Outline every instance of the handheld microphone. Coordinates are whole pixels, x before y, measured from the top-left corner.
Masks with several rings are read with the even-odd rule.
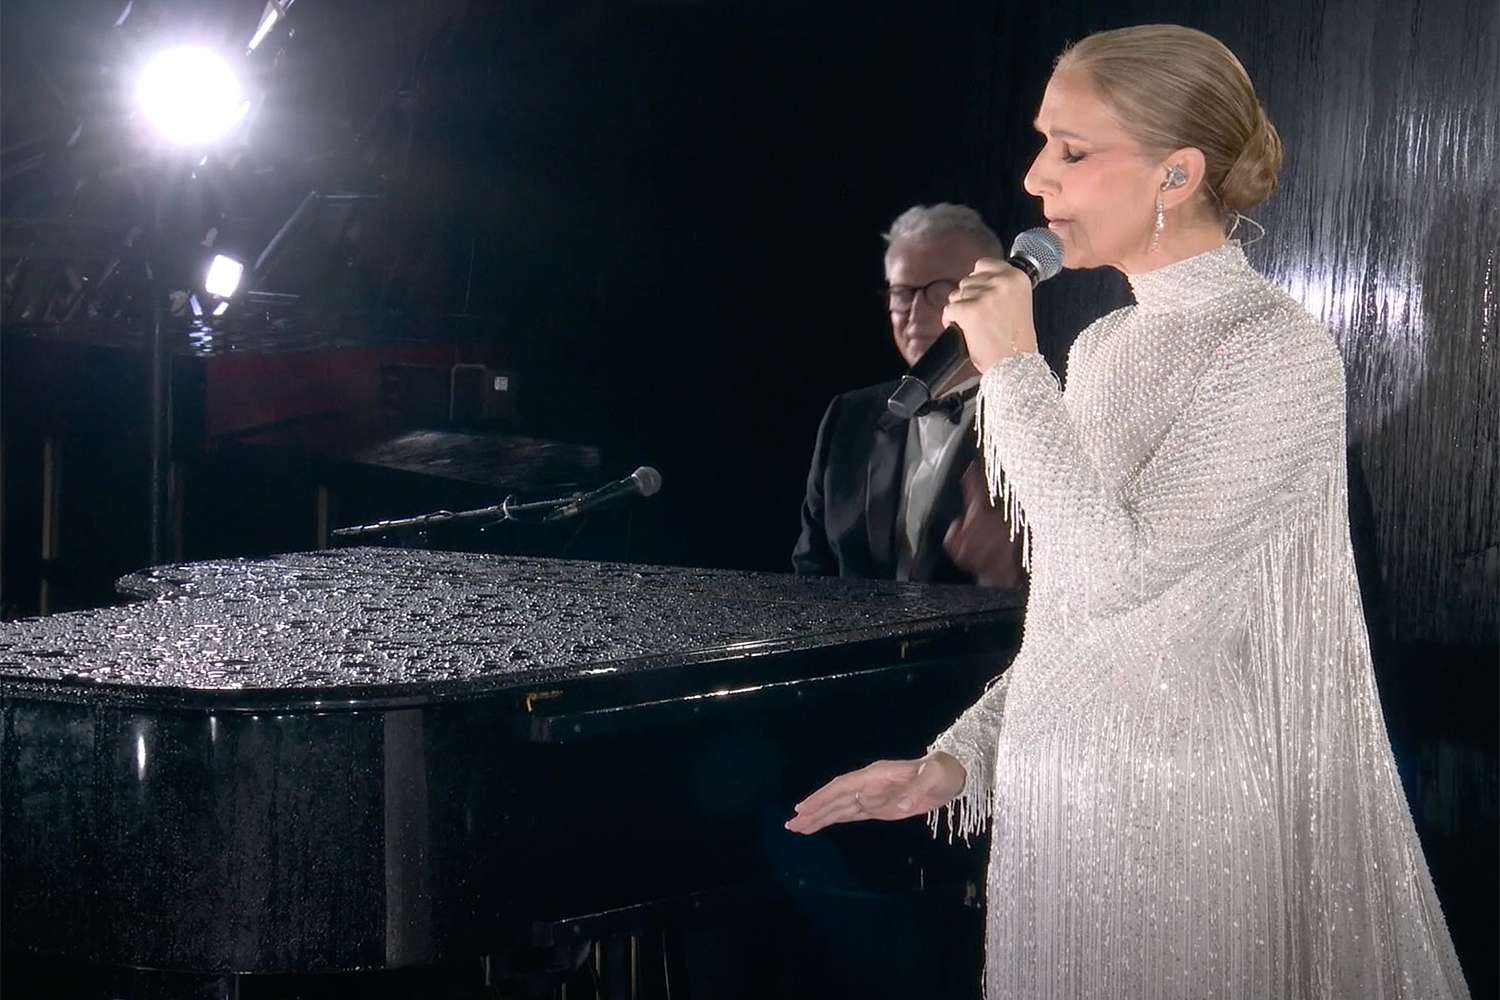
[[[887,401],[890,413],[902,419],[910,419],[970,358],[960,327],[951,323],[902,378],[899,384]],[[1007,263],[1028,275],[1033,287],[1054,276],[1062,270],[1063,252],[1060,241],[1054,233],[1044,228],[1033,228],[1020,233],[1013,242]]]
[[[662,484],[662,477],[656,468],[643,466],[638,468],[629,476],[591,491],[569,502],[547,516],[545,521],[553,521],[575,516],[636,496],[647,497],[657,494]]]

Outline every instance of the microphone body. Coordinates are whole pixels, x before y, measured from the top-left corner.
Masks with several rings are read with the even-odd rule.
[[[935,394],[969,359],[967,346],[959,326],[950,323],[939,336],[902,378],[888,400],[888,410],[897,417],[910,420],[922,406],[931,401]]]
[[[580,515],[636,496],[645,497],[652,496],[660,490],[662,482],[661,474],[653,467],[643,466],[638,468],[629,476],[589,492],[569,502],[547,516],[544,520],[553,521]]]
[[[968,349],[961,330],[956,324],[950,324],[903,377],[888,400],[888,410],[897,417],[908,419],[933,398],[935,394],[969,359]],[[1050,230],[1039,228],[1024,231],[1014,241],[1007,263],[1028,275],[1033,287],[1057,274],[1062,267],[1062,251],[1060,241]]]

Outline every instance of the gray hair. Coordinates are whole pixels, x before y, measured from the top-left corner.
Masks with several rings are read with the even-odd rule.
[[[897,217],[883,237],[888,246],[899,240],[928,242],[947,237],[963,236],[978,244],[982,256],[1005,257],[1002,241],[975,210],[962,204],[939,203],[931,206],[917,205],[909,208]]]

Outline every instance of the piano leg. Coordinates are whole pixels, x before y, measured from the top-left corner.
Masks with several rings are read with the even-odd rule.
[[[43,441],[42,454],[41,547],[41,566],[38,602],[39,613],[45,615],[52,609],[51,577],[56,570],[60,547],[61,483],[61,458],[60,447],[55,437],[49,435]]]

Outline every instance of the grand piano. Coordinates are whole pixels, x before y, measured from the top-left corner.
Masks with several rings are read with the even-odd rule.
[[[8,623],[0,633],[0,987],[7,996],[566,996],[569,956],[592,947],[596,991],[601,941],[630,939],[632,967],[644,933],[666,954],[692,929],[720,925],[749,964],[734,981],[746,996],[787,987],[774,968],[789,955],[776,941],[848,924],[860,900],[949,922],[955,955],[888,956],[872,978],[899,995],[903,967],[935,997],[978,987],[979,948],[961,933],[983,852],[934,839],[922,823],[856,824],[802,839],[780,828],[794,801],[833,774],[877,756],[914,755],[1000,671],[1019,645],[1021,609],[1007,594],[983,589],[410,550],[359,548],[155,567],[120,581],[132,604]],[[842,960],[804,948],[800,960],[825,963],[834,990]],[[818,909],[812,898],[845,900],[846,910]],[[920,963],[941,963],[946,986]]]

